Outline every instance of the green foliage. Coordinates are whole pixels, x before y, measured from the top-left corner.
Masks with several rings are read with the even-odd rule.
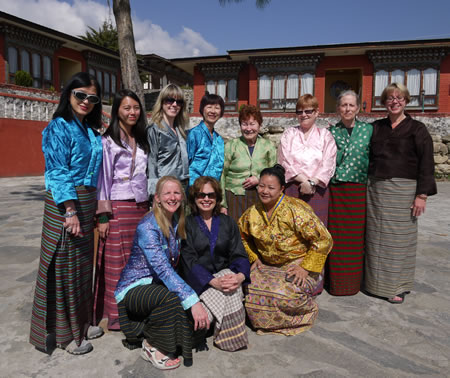
[[[28,87],[32,87],[33,83],[33,81],[32,77],[29,73],[25,71],[19,70],[20,71],[16,71],[14,78],[15,82],[16,85],[21,86]]]
[[[118,38],[117,28],[113,26],[112,23],[105,20],[102,26],[97,30],[89,26],[85,36],[80,35],[79,38],[84,40],[115,51],[119,51]]]
[[[437,180],[442,181],[450,181],[450,174],[447,174],[439,172],[435,172],[434,175]]]

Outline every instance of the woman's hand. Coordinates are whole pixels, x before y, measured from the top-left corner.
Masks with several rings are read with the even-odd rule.
[[[300,193],[304,195],[309,195],[314,194],[314,191],[311,185],[308,181],[305,181],[300,184],[299,189]]]
[[[221,290],[225,293],[229,293],[233,292],[239,288],[244,280],[245,280],[245,277],[243,273],[236,273],[238,274],[232,273],[234,274],[230,274],[220,277],[223,290]]]
[[[242,185],[244,189],[250,189],[254,187],[259,184],[259,180],[258,178],[254,176],[249,176],[251,177],[246,178],[243,183]]]
[[[220,210],[220,214],[221,213],[225,215],[229,215],[228,214],[227,208],[226,208],[222,206]]]
[[[79,220],[76,214],[75,215],[65,218],[65,223],[64,221],[63,226],[66,230],[68,232],[72,235],[76,237],[81,235],[81,228]],[[76,211],[76,207],[74,202],[73,200],[69,200],[64,202],[66,213]]]
[[[209,329],[210,325],[210,321],[209,320],[208,315],[202,303],[198,302],[191,307],[191,311],[194,321],[194,330],[201,329]]]
[[[256,270],[254,269],[259,269],[263,268],[263,265],[261,261],[259,260],[261,259],[258,259],[254,261],[251,266],[251,271]]]
[[[109,222],[105,222],[107,223],[98,223],[98,230],[100,238],[105,239],[108,237],[109,231]]]
[[[303,268],[300,266],[292,266],[288,268],[286,272],[287,272],[288,277],[290,277],[294,276],[292,283],[299,286],[304,284],[308,275],[308,271]]]
[[[417,217],[421,215],[425,212],[426,204],[426,200],[416,196],[413,204],[411,207],[413,216]]]

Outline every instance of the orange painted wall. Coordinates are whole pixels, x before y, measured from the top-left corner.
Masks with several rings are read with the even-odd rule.
[[[203,73],[200,72],[196,66],[194,69],[193,86],[194,84],[194,100],[193,113],[198,113],[199,111],[200,103],[201,99],[205,93],[205,81]]]
[[[243,105],[248,105],[249,103],[249,66],[247,65],[239,72],[238,83],[238,110]]]
[[[43,154],[41,148],[42,131],[48,123],[28,120],[20,120],[0,118],[0,177],[21,176],[40,175],[44,174],[45,166]]]
[[[315,95],[319,101],[319,111],[324,112],[325,82],[325,76],[326,70],[337,69],[362,69],[362,91],[361,102],[362,104],[365,100],[367,104],[366,112],[371,112],[371,105],[373,81],[373,66],[366,55],[356,55],[352,56],[339,56],[325,57],[319,64],[316,70],[315,85]]]
[[[443,113],[444,112],[450,112],[450,55],[447,55],[441,63],[440,71],[439,94],[439,112]]]
[[[4,83],[7,82],[6,77],[6,59],[7,53],[4,41],[4,36],[0,34],[0,83]]]
[[[63,47],[55,51],[53,58],[53,72],[55,80],[54,79],[55,85],[55,89],[60,87],[59,60],[57,59],[61,58],[65,58],[76,61],[81,63],[82,67],[82,71],[87,71],[87,65],[85,60],[81,52],[67,48]]]
[[[249,104],[257,106],[258,92],[258,73],[256,67],[253,65],[249,65]]]

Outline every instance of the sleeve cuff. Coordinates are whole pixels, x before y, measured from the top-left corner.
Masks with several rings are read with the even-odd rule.
[[[185,311],[189,309],[195,304],[198,302],[199,302],[199,298],[197,294],[194,293],[180,303]]]

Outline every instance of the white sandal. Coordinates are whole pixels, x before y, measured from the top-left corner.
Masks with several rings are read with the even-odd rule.
[[[168,355],[158,360],[156,356],[157,349],[153,347],[150,347],[146,345],[146,341],[145,340],[142,342],[142,346],[141,357],[145,360],[151,363],[152,363],[152,365],[158,369],[163,370],[168,370],[177,368],[181,365],[181,361],[180,361],[176,364],[169,366],[166,365],[166,362],[171,359]]]

